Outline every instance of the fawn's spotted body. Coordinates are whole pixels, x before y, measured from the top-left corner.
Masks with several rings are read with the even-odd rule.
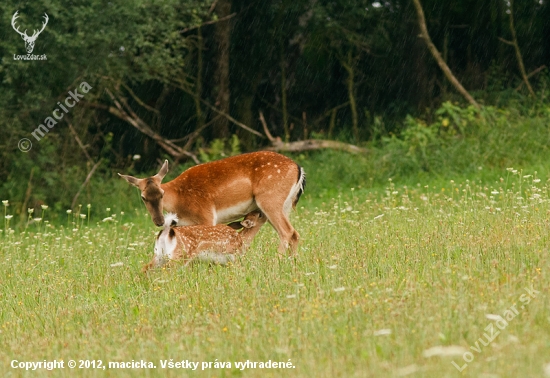
[[[254,237],[267,219],[261,212],[255,211],[246,215],[244,221],[231,223],[230,225],[217,225],[213,226],[201,225],[176,227],[177,217],[173,214],[166,214],[164,230],[160,231],[156,239],[153,260],[143,268],[144,272],[153,267],[159,267],[170,261],[183,259],[185,266],[195,259],[223,264],[233,261],[236,254],[243,253],[251,243]],[[239,233],[237,228],[243,228]]]

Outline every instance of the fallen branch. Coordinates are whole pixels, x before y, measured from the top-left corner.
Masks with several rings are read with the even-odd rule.
[[[325,140],[307,139],[309,140],[290,142],[281,142],[275,143],[270,147],[265,148],[264,150],[284,152],[297,152],[322,149],[331,149],[343,151],[354,154],[363,154],[367,152],[367,150],[354,145],[332,140]]]
[[[175,159],[179,158],[182,155],[189,157],[197,164],[201,164],[196,156],[190,152],[183,149],[174,143],[158,134],[148,125],[130,108],[125,100],[122,96],[116,97],[109,89],[105,89],[107,93],[111,98],[116,107],[108,106],[107,108],[108,112],[129,123],[139,131],[153,139],[156,143]]]
[[[259,117],[262,124],[265,134],[273,146],[265,148],[265,150],[283,152],[297,152],[322,149],[331,149],[343,151],[354,154],[363,154],[369,152],[365,149],[354,145],[332,140],[324,140],[310,139],[301,141],[289,142],[283,142],[280,137],[273,137],[268,128],[263,114],[261,111]]]

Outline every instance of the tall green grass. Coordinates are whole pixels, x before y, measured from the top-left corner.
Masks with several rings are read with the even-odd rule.
[[[550,352],[548,227],[550,210],[548,177],[512,169],[496,172],[504,178],[490,182],[448,180],[443,186],[427,182],[405,187],[393,180],[377,191],[362,188],[346,189],[335,195],[314,200],[306,196],[293,215],[293,223],[303,238],[296,261],[277,255],[277,236],[269,226],[262,229],[248,253],[227,267],[198,264],[185,268],[158,269],[145,276],[139,270],[151,258],[155,230],[143,208],[122,214],[92,206],[91,211],[107,219],[88,223],[88,216],[69,214],[64,225],[47,224],[49,209],[45,210],[41,220],[30,222],[25,232],[13,232],[6,220],[0,239],[3,258],[0,262],[0,372],[5,376],[217,376],[361,377],[372,376],[459,376],[451,361],[463,367],[462,353],[470,351],[474,358],[462,372],[462,376],[542,376]],[[158,368],[148,371],[133,369],[118,370],[86,369],[26,372],[9,368],[12,360],[23,361],[62,360],[152,361]],[[494,318],[515,304],[519,313],[493,341],[478,352],[473,350]],[[196,371],[160,369],[160,360],[164,360],[233,363],[231,368]],[[295,369],[237,369],[235,361],[291,361]],[[530,287],[541,292],[526,306],[520,300],[520,296]],[[425,352],[434,347],[454,347],[461,355],[448,356],[449,348],[429,357]]]

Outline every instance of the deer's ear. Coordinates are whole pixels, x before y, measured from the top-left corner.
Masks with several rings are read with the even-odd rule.
[[[157,178],[161,181],[163,180],[168,171],[168,160],[165,160],[160,170],[159,171],[155,176]]]
[[[123,175],[119,173],[118,174],[119,176],[124,179],[129,183],[134,186],[139,187],[139,183],[143,180],[141,179],[139,179],[132,176],[127,175]]]

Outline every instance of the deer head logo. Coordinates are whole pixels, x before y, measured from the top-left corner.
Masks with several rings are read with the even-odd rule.
[[[16,27],[15,22],[18,17],[18,11],[16,11],[12,18],[11,24],[13,28],[17,33],[21,35],[21,36],[25,42],[25,47],[28,53],[32,53],[34,48],[35,42],[37,38],[47,25],[49,19],[47,14],[45,13],[44,17],[45,21],[40,31],[34,30],[33,36],[28,36],[26,33],[26,28],[24,32],[20,32],[18,27]]]

